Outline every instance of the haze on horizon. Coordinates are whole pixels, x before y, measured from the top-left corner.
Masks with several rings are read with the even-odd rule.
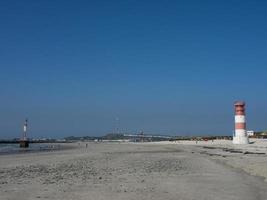
[[[146,133],[177,135],[221,134],[230,135],[233,129],[233,101],[238,100],[245,100],[247,104],[247,121],[248,129],[257,130],[266,130],[267,108],[267,58],[266,54],[267,40],[267,2],[263,1],[192,1],[140,1],[128,0],[110,1],[106,0],[94,1],[26,1],[0,1],[0,100],[0,138],[11,138],[20,136],[24,119],[29,117],[30,137],[54,137],[94,135],[102,135],[114,131],[117,126],[121,131],[136,132],[142,130]]]

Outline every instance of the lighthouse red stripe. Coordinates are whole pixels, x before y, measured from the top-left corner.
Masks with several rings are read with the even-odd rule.
[[[235,123],[235,129],[246,129],[246,124],[244,123]]]
[[[236,113],[234,114],[239,115],[245,115],[245,111],[241,111],[239,110],[234,112]]]

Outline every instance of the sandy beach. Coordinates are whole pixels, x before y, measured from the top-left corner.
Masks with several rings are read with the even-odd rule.
[[[6,155],[0,155],[0,200],[30,200],[34,199],[73,200],[93,199],[91,200],[150,199],[212,200],[238,200],[267,199],[267,141],[261,140],[254,140],[253,144],[233,146],[230,141],[220,140],[216,141],[200,142],[191,141],[146,143],[88,143],[88,148],[85,148],[85,143],[77,144],[70,144],[73,148],[61,151]]]

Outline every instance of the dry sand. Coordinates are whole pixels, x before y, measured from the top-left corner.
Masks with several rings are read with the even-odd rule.
[[[90,143],[86,149],[84,144],[72,144],[78,148],[61,151],[10,155],[0,155],[0,200],[30,200],[34,199],[61,200],[114,200],[127,199],[131,200],[152,199],[159,200],[163,199],[196,200],[241,200],[267,199],[267,185],[263,177],[267,177],[266,171],[267,167],[267,142],[258,140],[254,144],[239,146],[233,146],[230,141],[198,142],[184,142],[136,143]]]

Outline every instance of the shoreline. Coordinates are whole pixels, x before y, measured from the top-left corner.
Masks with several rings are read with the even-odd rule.
[[[63,151],[71,149],[76,148],[74,145],[70,145],[70,143],[66,144],[68,143],[31,143],[35,145],[41,144],[40,145],[37,149],[37,147],[33,148],[29,147],[30,148],[20,148],[19,146],[10,150],[6,151],[0,151],[0,158],[1,156],[12,155],[22,155],[34,153],[50,152],[57,151]]]

